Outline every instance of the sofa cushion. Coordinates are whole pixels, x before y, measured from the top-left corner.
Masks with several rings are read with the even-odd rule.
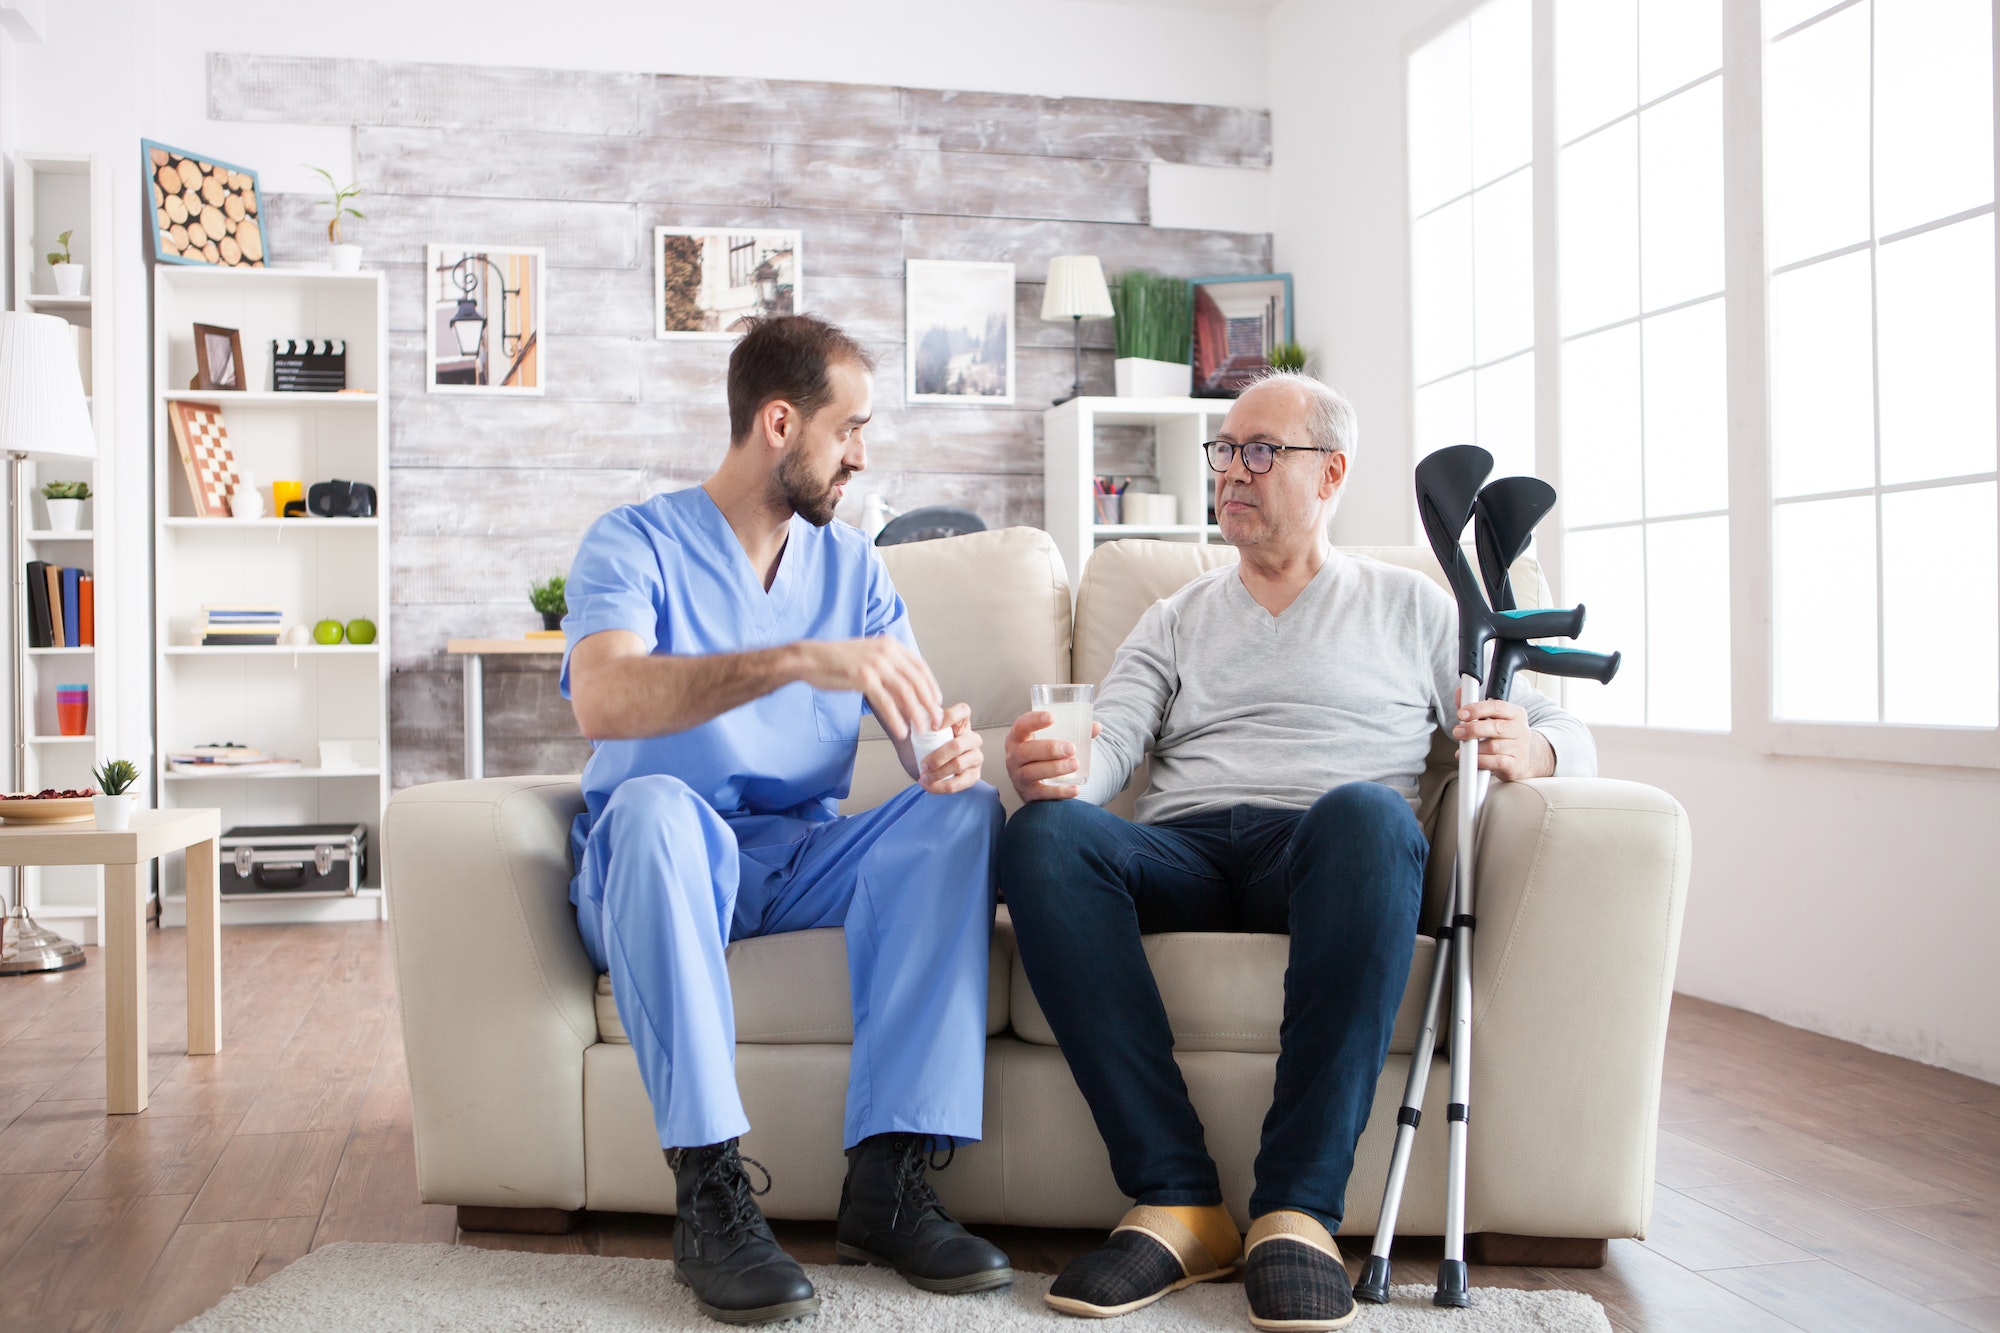
[[[853,1028],[844,932],[832,927],[738,940],[726,950],[739,1044],[852,1044]],[[989,955],[987,1036],[998,1034],[1008,1027],[1014,935],[1004,906],[998,912]],[[608,974],[597,976],[595,1005],[600,1042],[630,1044],[616,1008]]]
[[[1061,559],[1048,535],[1037,528],[1015,527],[880,548],[884,564],[908,610],[916,639],[948,702],[968,702],[974,725],[986,739],[987,773],[1010,810],[1019,804],[1004,775],[1000,741],[1013,720],[1028,709],[1030,684],[1070,680],[1071,594]],[[840,805],[843,814],[871,808],[910,783],[880,725],[870,716],[863,717],[851,795]]]
[[[1186,932],[1146,935],[1143,945],[1168,1016],[1177,1049],[1276,1053],[1283,1012],[1283,982],[1288,960],[1289,936],[1278,934]],[[1412,964],[1391,1038],[1390,1053],[1409,1054],[1415,1045],[1435,950],[1434,939],[1415,936]],[[1028,1043],[1058,1045],[1017,957],[1012,967],[1011,1019],[1015,1035]]]

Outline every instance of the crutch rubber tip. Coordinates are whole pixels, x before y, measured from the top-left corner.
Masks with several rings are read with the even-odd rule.
[[[1353,1288],[1353,1295],[1358,1299],[1376,1304],[1386,1304],[1389,1300],[1390,1272],[1390,1261],[1386,1256],[1372,1255],[1365,1262],[1361,1279]]]
[[[1440,1307],[1467,1308],[1471,1304],[1468,1267],[1464,1261],[1445,1260],[1440,1263],[1436,1290],[1433,1299],[1433,1304]]]

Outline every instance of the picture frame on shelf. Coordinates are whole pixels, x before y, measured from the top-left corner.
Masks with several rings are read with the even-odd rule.
[[[1013,404],[1016,390],[1015,266],[1008,262],[922,260],[906,260],[906,323],[905,392],[906,402],[992,406]]]
[[[241,391],[245,389],[241,338],[239,330],[194,322],[193,329],[196,371],[188,387],[193,390]]]
[[[149,140],[142,140],[141,151],[151,211],[154,260],[161,263],[223,267],[267,267],[268,253],[263,230],[258,177],[254,170]]]
[[[797,230],[750,228],[685,228],[656,226],[654,233],[656,339],[734,340],[755,320],[803,311],[802,233]]]
[[[1234,398],[1252,381],[1271,368],[1270,356],[1276,345],[1293,341],[1293,287],[1289,272],[1191,278],[1192,330],[1190,348],[1194,397]]]
[[[546,340],[541,326],[544,316],[545,249],[534,247],[434,243],[426,246],[426,390],[432,393],[538,397],[545,392]]]

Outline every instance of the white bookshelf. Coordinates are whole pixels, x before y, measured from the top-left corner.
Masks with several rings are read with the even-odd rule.
[[[236,924],[374,919],[384,915],[379,822],[389,795],[389,529],[378,519],[280,518],[270,508],[273,481],[347,479],[374,486],[379,516],[388,505],[386,311],[382,274],[161,265],[154,268],[154,342],[156,618],[155,787],[162,807],[219,806],[224,829],[249,824],[361,823],[368,827],[368,872],[357,897],[247,896],[223,899],[224,921]],[[238,467],[253,472],[270,516],[253,519],[200,517],[195,512],[170,422],[169,404],[186,401],[220,404]],[[366,618],[378,628],[370,645],[202,647],[198,632],[204,603],[236,601],[281,606],[286,627]],[[345,340],[349,393],[274,392],[269,344],[293,338]],[[192,325],[198,322],[240,331],[245,391],[188,390],[195,371]],[[231,742],[302,761],[298,768],[241,774],[168,772],[166,755],[196,745]],[[321,740],[373,740],[380,759],[366,768],[322,768],[318,748]],[[162,921],[170,926],[186,919],[179,859],[163,869]]]
[[[1045,528],[1055,541],[1073,584],[1080,581],[1083,565],[1098,542],[1139,537],[1208,543],[1221,541],[1219,527],[1206,522],[1214,477],[1198,447],[1219,430],[1233,399],[1078,397],[1045,411]],[[1123,470],[1098,463],[1098,429],[1112,426],[1140,427],[1152,430],[1155,446],[1155,472],[1149,479],[1160,493],[1176,495],[1180,522],[1169,525],[1097,523],[1092,478]]]
[[[116,656],[115,524],[110,522],[114,471],[107,457],[26,464],[19,512],[24,532],[10,558],[20,565],[35,559],[91,572],[94,581],[94,647],[28,649],[25,676],[27,735],[21,738],[26,789],[89,787],[98,760],[126,755],[119,725]],[[112,192],[88,155],[24,152],[14,153],[14,309],[62,318],[76,330],[81,375],[100,451],[111,449],[113,397],[102,369],[112,366],[110,289],[100,287],[101,239],[112,235]],[[22,871],[22,886],[31,914],[72,939],[100,944],[103,912],[102,871],[93,867],[46,867]],[[85,480],[92,487],[78,531],[51,530],[40,488],[50,480]],[[91,692],[87,734],[73,738],[58,734],[55,690],[62,684],[86,684]],[[65,230],[73,231],[70,256],[87,268],[84,295],[59,297],[47,256]],[[13,631],[28,641],[26,618]]]

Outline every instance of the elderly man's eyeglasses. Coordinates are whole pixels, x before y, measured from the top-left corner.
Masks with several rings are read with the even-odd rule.
[[[1231,442],[1218,440],[1204,443],[1202,447],[1212,470],[1219,473],[1227,472],[1239,449],[1248,472],[1259,475],[1270,472],[1278,453],[1288,451],[1311,452],[1333,452],[1326,448],[1306,446],[1274,445],[1261,440],[1239,445]]]

